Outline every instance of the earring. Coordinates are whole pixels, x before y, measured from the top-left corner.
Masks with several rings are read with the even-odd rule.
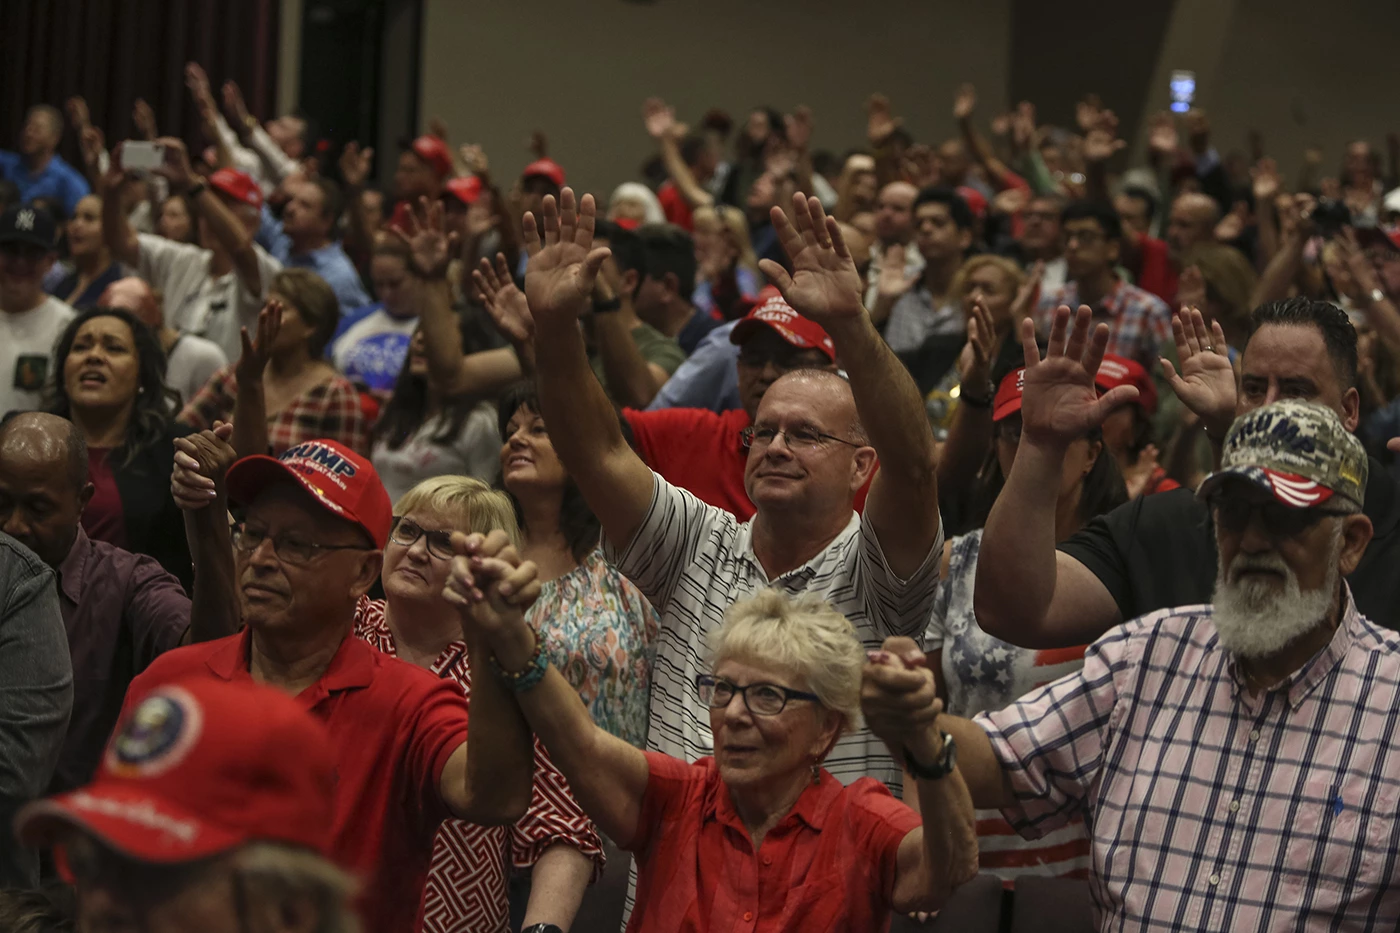
[[[812,784],[817,786],[820,782],[820,766],[818,760],[814,760],[811,766],[812,778]]]

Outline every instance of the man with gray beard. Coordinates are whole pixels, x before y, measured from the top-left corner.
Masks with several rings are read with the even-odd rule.
[[[1088,648],[1083,668],[1005,707],[967,720],[940,714],[937,727],[956,742],[959,768],[978,807],[996,807],[1021,835],[1036,839],[1082,814],[1092,836],[1091,884],[1098,929],[1146,931],[1192,929],[1256,933],[1286,929],[1395,929],[1400,922],[1400,850],[1394,845],[1400,792],[1400,743],[1391,741],[1400,707],[1400,637],[1367,621],[1358,611],[1345,576],[1354,570],[1372,537],[1371,520],[1361,512],[1368,470],[1365,450],[1330,407],[1287,398],[1261,406],[1236,418],[1224,440],[1221,469],[1206,478],[1198,494],[1211,511],[1219,559],[1215,604],[1163,610],[1114,627]],[[873,726],[881,713],[866,710]]]

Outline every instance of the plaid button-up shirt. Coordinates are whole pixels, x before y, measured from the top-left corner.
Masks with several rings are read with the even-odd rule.
[[[1106,352],[1136,360],[1153,373],[1164,347],[1173,340],[1171,328],[1171,310],[1159,297],[1120,280],[1114,287],[1093,309],[1093,320],[1106,322],[1111,330]],[[1061,287],[1043,295],[1032,316],[1039,334],[1048,334],[1054,310],[1061,305],[1067,305],[1074,311],[1080,306],[1077,284],[1071,280]]]
[[[270,452],[276,457],[297,444],[314,439],[332,439],[364,455],[369,453],[369,427],[365,419],[358,393],[349,381],[338,374],[304,392],[279,411],[268,416],[267,435]],[[234,364],[228,364],[216,372],[194,398],[190,400],[177,419],[197,431],[210,428],[216,420],[231,420],[236,403],[237,385]]]
[[[1101,931],[1203,931],[1394,930],[1400,922],[1400,846],[1397,842],[1397,802],[1400,798],[1400,636],[1378,628],[1358,614],[1347,590],[1345,614],[1330,642],[1299,670],[1271,690],[1250,694],[1232,655],[1220,645],[1207,605],[1159,612],[1114,628],[1090,648],[1082,672],[1064,677],[1003,710],[977,716],[1011,781],[1017,802],[1003,814],[1022,834],[1034,839],[1082,811],[1092,837],[1092,887]]]

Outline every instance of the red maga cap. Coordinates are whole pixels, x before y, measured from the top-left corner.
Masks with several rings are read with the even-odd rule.
[[[800,349],[816,348],[835,361],[835,352],[833,341],[823,328],[814,321],[801,315],[787,303],[775,287],[767,286],[759,293],[756,303],[748,313],[730,332],[730,342],[740,346],[761,327],[767,327],[778,333],[789,344]]]
[[[431,135],[422,135],[413,140],[409,146],[411,151],[428,163],[440,178],[451,175],[455,171],[451,153],[446,143],[438,137]]]
[[[1158,401],[1156,389],[1148,372],[1139,362],[1113,354],[1105,354],[1094,381],[1101,394],[1122,385],[1130,385],[1137,388],[1139,393],[1135,403],[1139,405],[1148,416],[1155,415]]]
[[[279,457],[256,455],[241,458],[229,468],[226,481],[229,494],[234,501],[246,504],[270,484],[278,480],[292,479],[308,492],[317,503],[333,514],[360,526],[368,533],[377,547],[384,548],[392,521],[392,507],[389,496],[371,462],[338,442],[326,439],[318,439],[292,446]]]
[[[547,178],[555,185],[561,188],[565,185],[565,174],[563,168],[556,162],[548,158],[542,158],[527,165],[522,172],[522,180],[535,176],[542,176]]]
[[[474,204],[479,198],[483,187],[481,179],[476,174],[463,177],[455,177],[448,180],[445,185],[445,191],[466,206]]]
[[[78,827],[125,856],[148,862],[178,863],[210,857],[253,841],[283,842],[327,855],[332,839],[332,799],[335,787],[335,760],[326,729],[291,697],[267,686],[197,676],[156,686],[137,702],[114,732],[94,780],[87,787],[25,806],[15,821],[20,839],[33,846],[61,843],[65,828]]]
[[[1022,399],[1024,388],[1024,366],[1007,374],[1000,383],[993,401],[993,422],[1000,421],[1021,410],[1022,404]]]
[[[221,168],[209,176],[207,183],[210,187],[242,203],[261,209],[264,202],[262,191],[250,176],[240,171],[229,168]]]

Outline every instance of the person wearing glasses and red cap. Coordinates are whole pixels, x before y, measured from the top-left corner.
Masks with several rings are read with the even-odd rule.
[[[193,173],[184,143],[174,138],[156,140],[165,146],[166,162],[158,171],[169,180],[173,191],[184,195],[197,216],[200,246],[178,243],[156,236],[136,233],[127,219],[119,192],[125,179],[119,154],[113,161],[112,169],[102,178],[104,240],[114,259],[135,268],[140,276],[162,292],[166,317],[178,330],[207,338],[218,345],[227,359],[237,359],[241,351],[240,328],[246,327],[253,332],[271,280],[283,266],[253,241],[260,224],[263,193],[247,174],[228,168],[220,169],[204,180]]]
[[[363,884],[362,913],[370,933],[416,929],[423,888],[437,826],[449,816],[488,826],[515,821],[524,813],[531,800],[533,753],[530,743],[493,733],[487,719],[467,743],[467,707],[460,687],[426,670],[382,654],[354,635],[356,605],[379,575],[392,520],[390,499],[369,461],[334,441],[314,440],[290,448],[279,458],[259,455],[242,458],[229,469],[225,481],[229,499],[245,507],[245,520],[233,533],[234,571],[243,628],[241,634],[166,653],[131,684],[128,707],[152,684],[191,675],[222,682],[269,684],[285,690],[329,728],[336,775],[329,851],[336,862],[358,874]],[[493,678],[481,678],[472,690],[474,712],[500,704],[501,715],[510,716],[504,687]],[[483,775],[468,751],[481,742],[508,764]],[[476,636],[469,636],[468,650],[477,651]]]
[[[331,740],[323,725],[283,692],[249,683],[225,683],[202,676],[147,686],[132,702],[106,749],[100,771],[86,787],[27,805],[16,818],[16,830],[23,843],[53,848],[60,873],[76,887],[78,929],[88,933],[138,929],[155,933],[291,933],[351,933],[359,929],[351,903],[355,882],[329,859],[337,778]]]

